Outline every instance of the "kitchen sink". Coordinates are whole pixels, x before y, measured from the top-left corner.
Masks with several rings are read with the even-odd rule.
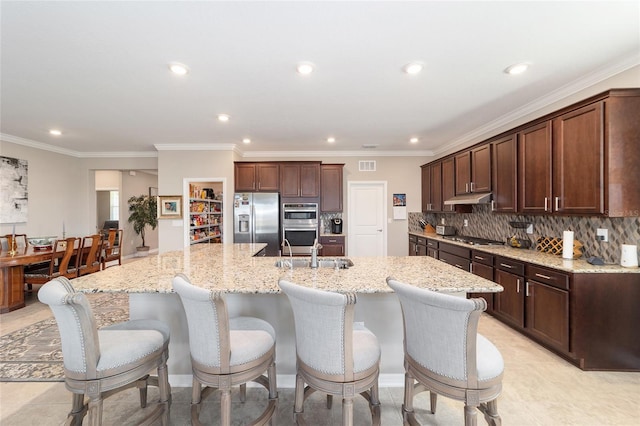
[[[355,265],[349,258],[318,258],[318,268],[329,268],[346,269]],[[292,268],[291,263],[293,263],[293,268],[311,268],[311,258],[295,258],[291,259],[287,258],[283,258],[275,262],[275,267],[288,268]]]

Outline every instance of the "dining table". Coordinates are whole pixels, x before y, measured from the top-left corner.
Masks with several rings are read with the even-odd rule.
[[[24,290],[24,267],[31,264],[35,264],[50,261],[52,256],[53,250],[50,246],[43,248],[28,245],[24,247],[19,247],[13,252],[6,250],[0,251],[0,280],[2,284],[0,288],[0,314],[9,312],[21,308],[25,306]]]

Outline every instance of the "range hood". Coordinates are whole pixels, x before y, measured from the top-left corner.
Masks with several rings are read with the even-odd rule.
[[[484,204],[488,204],[491,200],[491,193],[474,193],[470,194],[467,194],[454,197],[444,201],[444,205],[463,205]]]

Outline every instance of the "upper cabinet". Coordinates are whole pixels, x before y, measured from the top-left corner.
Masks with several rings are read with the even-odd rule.
[[[640,217],[640,148],[640,89],[613,89],[513,129],[479,146],[423,166],[423,183],[428,183],[429,191],[433,188],[432,175],[427,176],[425,170],[440,162],[442,166],[442,200],[458,195],[474,192],[493,192],[493,211],[531,214],[599,215],[613,217]],[[423,186],[423,211],[431,200],[427,188]],[[491,176],[492,185],[486,183],[487,176]],[[453,192],[449,192],[449,185],[455,184]],[[447,176],[455,172],[455,181]],[[455,162],[455,167],[451,167],[447,161]]]
[[[320,167],[320,182],[320,211],[325,212],[343,212],[343,164],[322,164]]]
[[[311,163],[280,163],[280,193],[282,198],[316,198],[320,196],[320,162],[315,162]]]
[[[443,203],[447,200],[454,197],[455,193],[455,166],[453,158],[449,158],[441,161],[442,186],[441,184],[442,192],[442,199]],[[443,205],[442,211],[447,212],[455,212],[455,205]]]
[[[486,144],[468,151],[463,152],[454,156],[455,168],[455,194],[460,195],[474,193],[491,192],[491,144]]]
[[[506,137],[492,143],[493,165],[493,193],[492,210],[498,212],[516,212],[518,207],[517,190],[517,138],[516,133]]]
[[[280,185],[279,164],[266,162],[264,163],[253,163],[237,162],[235,165],[234,177],[235,181],[235,192],[278,192]]]
[[[519,157],[520,204],[520,212],[525,213],[540,213],[551,212],[552,184],[551,176],[552,170],[552,130],[550,120],[527,128],[518,133]],[[512,179],[516,179],[515,173]]]
[[[438,212],[442,211],[442,162],[437,162],[429,165],[424,165],[421,170],[422,176],[422,212]]]

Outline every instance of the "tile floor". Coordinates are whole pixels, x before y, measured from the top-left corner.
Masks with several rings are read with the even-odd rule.
[[[596,372],[583,372],[486,314],[480,321],[480,332],[493,341],[502,353],[506,364],[502,392],[498,404],[504,425],[581,425],[637,425],[640,420],[640,373]],[[0,387],[0,426],[63,425],[70,406],[70,396],[62,383],[40,382],[1,382]],[[137,404],[136,390],[129,390],[106,400],[104,404],[104,425],[129,425],[145,414]],[[424,425],[463,425],[463,405],[440,396],[436,415],[430,415],[427,395],[423,394],[416,399],[415,406]],[[27,308],[0,316],[0,334],[4,335],[27,324],[39,321],[51,315],[49,309],[35,300],[29,300]],[[310,426],[339,425],[341,410],[339,401],[335,401],[332,411],[327,411],[323,395],[316,393],[305,404],[305,418]],[[403,393],[402,388],[381,388],[380,393],[382,408],[382,425],[402,425],[400,410]],[[243,404],[234,399],[234,425],[246,424],[254,413],[262,411],[266,392],[260,388],[248,389],[247,403]],[[171,425],[189,425],[190,388],[174,388],[172,394]],[[280,388],[277,425],[292,425],[293,390]],[[205,404],[200,419],[209,424],[218,424],[218,404],[214,393]],[[355,425],[370,424],[367,404],[358,397],[355,404]],[[149,402],[158,395],[150,388]],[[480,414],[478,419],[479,425],[486,424]]]

